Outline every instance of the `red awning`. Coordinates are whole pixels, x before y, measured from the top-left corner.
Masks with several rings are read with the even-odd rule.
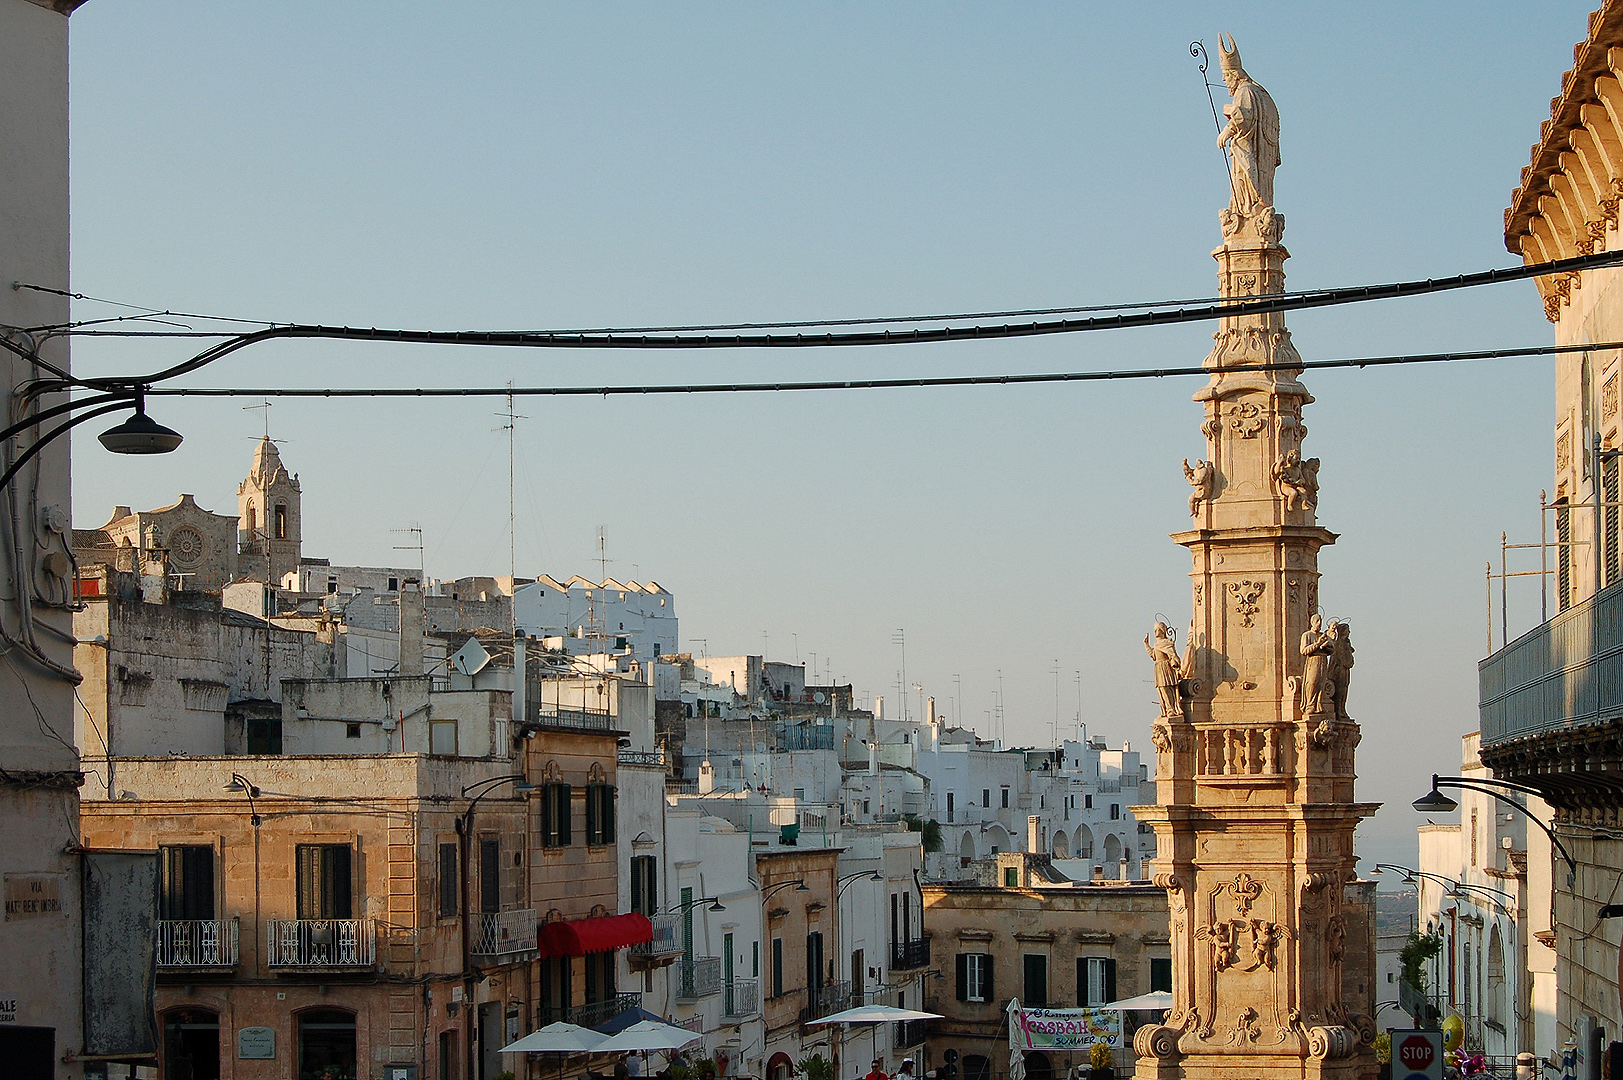
[[[618,915],[544,923],[538,930],[538,946],[541,957],[578,956],[607,951],[652,941],[653,933],[650,920],[639,912]]]

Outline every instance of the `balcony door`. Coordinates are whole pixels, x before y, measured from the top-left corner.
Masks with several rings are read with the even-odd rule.
[[[723,935],[723,979],[725,1000],[724,1005],[724,1014],[728,1016],[736,1016],[734,996],[734,933],[728,932]]]
[[[160,918],[166,920],[211,920],[215,918],[215,849],[206,845],[173,845],[162,847],[160,910]]]
[[[297,918],[301,920],[346,920],[352,918],[352,848],[346,844],[297,844]]]

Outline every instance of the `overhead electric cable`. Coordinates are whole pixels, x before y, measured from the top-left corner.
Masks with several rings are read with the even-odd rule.
[[[435,331],[280,324],[228,338],[185,361],[147,375],[110,378],[64,378],[40,380],[31,387],[35,394],[81,387],[95,389],[151,385],[189,373],[251,345],[278,338],[298,338],[511,347],[585,349],[660,349],[812,348],[891,345],[1024,337],[1197,322],[1427,294],[1551,275],[1564,275],[1623,263],[1623,249],[1561,260],[1430,279],[1223,300],[1213,304],[1094,317],[1032,322],[814,334],[633,334],[559,331]]]
[[[752,383],[666,384],[548,387],[329,388],[152,387],[147,396],[186,397],[261,396],[303,398],[420,398],[522,396],[615,396],[732,393],[1013,385],[1068,382],[1123,381],[1156,378],[1264,372],[1380,367],[1500,359],[1623,349],[1623,341],[1590,344],[1381,356],[1236,366],[1218,369],[1199,365],[1133,370],[841,380],[784,381]]]

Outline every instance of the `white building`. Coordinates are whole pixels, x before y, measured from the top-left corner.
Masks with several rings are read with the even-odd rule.
[[[516,626],[534,638],[563,638],[563,647],[572,654],[629,651],[640,662],[651,665],[656,657],[678,651],[678,625],[672,596],[656,583],[619,582],[609,578],[597,583],[577,576],[563,584],[544,574],[533,583],[517,586],[512,597]]]
[[[1428,992],[1444,1011],[1455,1011],[1464,1022],[1466,1048],[1492,1056],[1512,1057],[1554,1039],[1554,953],[1537,936],[1549,930],[1548,890],[1543,902],[1530,903],[1527,817],[1480,791],[1449,789],[1459,803],[1458,820],[1419,826],[1418,924],[1424,932],[1441,934],[1444,946],[1428,974]],[[1479,735],[1473,731],[1463,738],[1461,776],[1493,779],[1479,759]],[[1529,798],[1527,810],[1548,822],[1550,812],[1541,799]],[[1540,1010],[1541,990],[1548,1007]]]

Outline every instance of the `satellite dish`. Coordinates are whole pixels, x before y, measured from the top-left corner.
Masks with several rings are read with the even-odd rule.
[[[450,664],[456,671],[466,676],[472,676],[489,664],[492,658],[476,638],[469,638],[462,648],[451,659]]]
[[[824,693],[820,692],[815,692],[813,696],[814,703],[819,704],[825,703],[827,699]]]

